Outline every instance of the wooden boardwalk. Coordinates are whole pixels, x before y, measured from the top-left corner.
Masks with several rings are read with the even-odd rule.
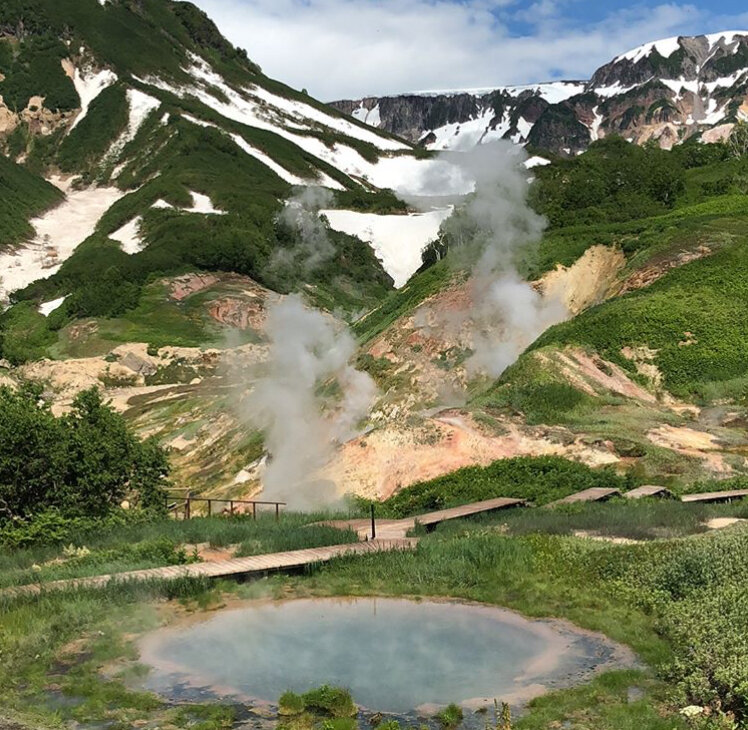
[[[386,539],[246,557],[217,562],[163,567],[105,575],[49,582],[16,587],[0,592],[7,595],[25,595],[74,588],[101,588],[112,582],[144,582],[154,580],[165,581],[188,578],[216,578],[261,575],[282,570],[289,570],[326,562],[344,556],[401,550],[414,550],[418,543],[418,538],[403,538],[394,540]]]
[[[376,537],[393,540],[404,538],[411,530],[415,529],[417,523],[427,528],[432,528],[443,522],[510,508],[527,506],[527,500],[508,498],[497,498],[432,512],[413,517],[401,519],[376,519]],[[341,529],[350,529],[356,532],[360,539],[368,539],[371,535],[371,519],[355,519],[353,520],[340,520],[317,523]]]

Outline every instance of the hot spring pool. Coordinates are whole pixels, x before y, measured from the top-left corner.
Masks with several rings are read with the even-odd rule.
[[[274,703],[286,689],[301,692],[326,684],[349,688],[356,703],[373,710],[405,714],[427,705],[444,705],[454,702],[470,706],[492,704],[495,697],[516,704],[551,688],[567,686],[583,681],[600,668],[633,662],[625,650],[600,636],[588,634],[560,622],[530,621],[512,612],[482,605],[380,598],[294,600],[251,604],[237,609],[226,609],[200,620],[155,631],[141,640],[141,661],[154,668],[145,681],[146,688],[168,696],[178,696],[186,687],[200,688],[212,694]]]

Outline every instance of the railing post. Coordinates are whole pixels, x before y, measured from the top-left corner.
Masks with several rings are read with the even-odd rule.
[[[208,515],[209,517],[212,516],[212,500],[210,499],[208,499]]]
[[[186,520],[191,520],[191,502],[190,493],[188,492],[185,499],[185,507],[184,511]]]
[[[279,513],[280,507],[279,503],[276,503],[275,506],[275,516],[276,522],[279,522]]]
[[[233,516],[234,516],[234,502],[232,499],[230,502],[230,515]]]
[[[256,520],[257,518],[257,506],[256,502],[252,502],[252,507],[253,519]]]
[[[371,523],[371,528],[372,540],[376,539],[376,535],[375,512],[375,507],[373,503],[370,505]]]

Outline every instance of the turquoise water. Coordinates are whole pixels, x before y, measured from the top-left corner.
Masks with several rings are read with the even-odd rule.
[[[544,688],[569,685],[612,657],[613,647],[602,640],[553,624],[529,621],[511,612],[479,605],[376,598],[322,599],[259,603],[238,609],[223,610],[203,621],[156,631],[141,643],[141,660],[154,667],[147,681],[147,688],[171,696],[185,685],[211,689],[214,694],[275,702],[285,690],[302,692],[323,684],[347,687],[359,705],[378,711],[408,713],[423,705],[457,703],[486,704],[494,699],[523,700]]]

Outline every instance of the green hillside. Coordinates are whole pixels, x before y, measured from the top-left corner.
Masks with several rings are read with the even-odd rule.
[[[40,214],[63,198],[62,193],[53,186],[37,176],[30,173],[22,166],[16,164],[0,155],[0,208],[0,247],[19,242],[33,235],[33,229],[28,220]]]

